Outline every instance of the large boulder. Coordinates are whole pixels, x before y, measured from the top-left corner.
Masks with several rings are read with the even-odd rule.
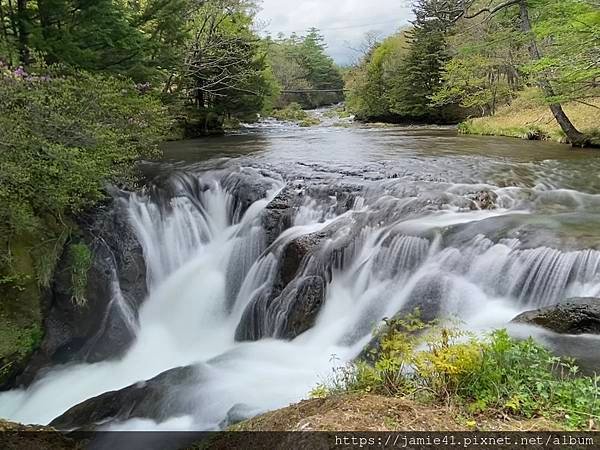
[[[285,320],[277,332],[276,337],[284,339],[293,339],[313,327],[325,299],[326,288],[324,279],[320,276],[308,276],[301,277],[294,283],[290,283],[281,295],[284,298],[290,303]]]
[[[586,334],[600,334],[600,299],[596,298],[573,298],[559,304],[526,312],[514,318],[512,322],[515,323],[535,325],[560,334],[569,334],[573,335]]]
[[[292,226],[296,210],[300,206],[303,197],[301,185],[297,185],[287,184],[266,207],[262,215],[262,224],[265,231],[267,247],[274,243],[281,233]]]
[[[244,312],[236,331],[235,337],[237,341],[252,341],[259,340],[265,337],[278,337],[292,339],[312,326],[320,307],[324,300],[325,290],[325,282],[320,275],[305,274],[304,271],[311,255],[316,252],[322,242],[329,235],[325,232],[318,232],[298,237],[282,244],[284,248],[276,250],[279,254],[278,268],[274,278],[268,286],[256,295]]]
[[[150,380],[140,382],[119,390],[104,393],[96,397],[87,400],[71,408],[51,422],[50,426],[63,431],[82,430],[94,430],[99,426],[136,418],[153,420],[159,422],[175,417],[193,413],[199,407],[189,389],[201,380],[202,372],[199,366],[188,366],[169,370]]]
[[[80,233],[69,241],[57,265],[52,286],[46,296],[43,307],[44,313],[44,336],[38,350],[34,353],[25,369],[7,388],[30,384],[41,371],[52,365],[78,361],[95,362],[121,357],[135,338],[137,311],[147,295],[146,268],[142,248],[128,220],[127,202],[125,198],[117,198],[82,216],[79,225]],[[77,243],[84,243],[91,250],[92,260],[87,276],[87,287],[85,293],[85,304],[79,305],[73,300],[72,257],[69,246]]]
[[[252,204],[259,200],[266,198],[269,191],[273,189],[276,184],[280,180],[276,174],[264,170],[260,170],[252,168],[241,168],[238,170],[227,174],[221,181],[225,189],[232,194],[233,199],[232,212],[234,222],[239,221]]]

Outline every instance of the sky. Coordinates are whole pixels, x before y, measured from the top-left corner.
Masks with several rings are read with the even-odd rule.
[[[301,34],[311,27],[319,28],[324,36],[328,47],[328,54],[332,56],[337,63],[343,65],[352,63],[358,54],[353,48],[359,48],[365,34],[370,31],[376,31],[383,37],[391,34],[403,26],[407,25],[411,15],[407,0],[262,0],[262,8],[257,17],[260,30],[262,34],[270,34],[275,37],[280,31],[288,35],[294,32]]]

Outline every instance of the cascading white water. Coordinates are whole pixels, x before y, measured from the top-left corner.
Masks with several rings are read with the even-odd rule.
[[[354,358],[370,339],[373,327],[384,317],[391,317],[405,305],[438,296],[443,313],[464,319],[466,325],[480,331],[503,325],[528,306],[543,305],[566,296],[600,295],[600,252],[589,250],[565,252],[548,248],[523,249],[518,239],[506,239],[496,242],[479,235],[460,245],[444,244],[441,230],[505,215],[528,214],[526,210],[465,211],[451,208],[431,212],[427,207],[421,215],[407,214],[393,223],[378,222],[360,227],[359,233],[349,232],[376,204],[387,206],[385,197],[371,204],[362,197],[357,197],[352,211],[337,218],[328,205],[308,197],[290,227],[267,249],[260,217],[268,203],[284,185],[274,180],[265,197],[254,202],[237,221],[233,195],[215,178],[200,192],[181,185],[167,202],[141,194],[130,196],[130,217],[144,250],[151,294],[139,312],[139,330],[135,343],[121,360],[55,368],[26,390],[0,394],[0,416],[27,423],[48,423],[67,409],[91,397],[149,379],[173,367],[202,363],[203,378],[191,391],[197,407],[189,417],[160,424],[141,419],[114,426],[120,429],[158,428],[217,429],[230,410],[238,404],[249,414],[280,407],[303,398],[335,366]],[[318,232],[337,222],[343,223],[325,242],[303,269],[308,273],[328,261],[330,271],[324,304],[313,327],[292,341],[265,338],[255,342],[235,342],[236,330],[245,311],[274,280],[282,246],[300,236]],[[276,313],[261,320],[284,321],[286,312],[284,305],[273,305]],[[402,210],[414,199],[393,203]],[[334,252],[342,242],[346,249],[342,254]],[[265,329],[278,330],[281,324],[275,323]]]

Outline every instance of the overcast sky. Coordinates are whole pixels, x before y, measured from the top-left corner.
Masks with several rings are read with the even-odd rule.
[[[410,9],[406,0],[262,0],[262,10],[257,17],[262,26],[262,34],[269,33],[275,37],[280,31],[288,35],[292,32],[300,34],[312,26],[319,28],[325,37],[328,47],[328,52],[339,64],[347,64],[352,62],[357,53],[348,47],[358,48],[366,32],[377,31],[383,36],[391,34],[406,24],[411,17]]]

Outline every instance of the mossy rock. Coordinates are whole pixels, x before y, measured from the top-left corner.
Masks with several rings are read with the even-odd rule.
[[[41,293],[37,280],[34,261],[31,251],[35,246],[34,239],[30,236],[18,236],[10,242],[11,266],[7,273],[3,274],[4,279],[10,279],[11,282],[0,285],[0,389],[4,387],[23,369],[33,352],[38,348],[43,334],[42,328]]]

